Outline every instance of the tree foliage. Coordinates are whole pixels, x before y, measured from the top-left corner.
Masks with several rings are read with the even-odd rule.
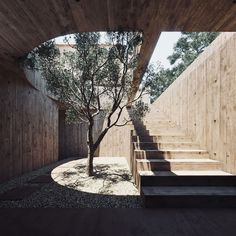
[[[181,36],[178,40],[174,47],[173,54],[168,57],[169,62],[172,66],[172,68],[165,69],[160,65],[155,68],[155,74],[156,72],[155,78],[152,82],[151,88],[151,92],[152,100],[155,100],[184,70],[196,59],[198,55],[204,51],[204,49],[220,34],[217,32],[183,32]]]
[[[131,89],[133,76],[133,71],[137,62],[138,53],[137,49],[140,45],[142,41],[141,33],[115,32],[108,33],[109,42],[105,45],[100,45],[100,33],[92,32],[94,33],[80,33],[74,34],[75,44],[70,45],[70,40],[65,39],[72,49],[59,53],[53,42],[48,42],[42,45],[29,54],[25,63],[40,70],[43,78],[47,81],[47,88],[58,100],[67,106],[67,121],[74,122],[84,121],[88,123],[88,131],[87,135],[88,149],[88,174],[93,176],[93,157],[97,148],[109,129],[115,126],[122,126],[128,123],[130,119],[121,120],[121,114],[126,108],[140,99],[145,89],[145,85],[140,88],[140,94],[132,101],[128,100]],[[104,128],[95,141],[93,135],[94,124],[97,117],[103,118],[105,123]],[[143,103],[138,103],[137,108],[139,111],[137,114],[143,115],[147,109]]]
[[[32,51],[21,58],[19,62],[23,64],[23,67],[25,67],[31,70],[41,70],[43,65],[53,63],[54,59],[60,55],[59,49],[55,46],[55,44],[54,40],[50,40],[48,41],[43,43],[37,47],[32,50]]]

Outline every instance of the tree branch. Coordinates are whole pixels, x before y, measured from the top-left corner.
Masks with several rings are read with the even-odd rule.
[[[121,124],[115,124],[114,126],[118,127],[122,127],[126,125],[133,120],[131,118],[129,121],[128,119],[125,123]]]

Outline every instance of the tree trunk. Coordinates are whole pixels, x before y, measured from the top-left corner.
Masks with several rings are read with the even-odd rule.
[[[87,166],[87,174],[88,176],[92,176],[94,175],[93,164],[94,152],[92,148],[91,149],[90,145],[88,145],[88,151]]]
[[[108,130],[108,128],[104,129],[100,135],[99,136],[96,142],[94,144],[93,135],[93,126],[94,122],[91,118],[89,125],[87,135],[87,142],[88,150],[87,167],[87,175],[89,176],[93,176],[94,174],[93,166],[93,162],[94,154],[99,145],[106,134]]]
[[[87,172],[88,176],[92,176],[94,175],[93,166],[93,160],[95,151],[94,147],[93,138],[93,123],[94,125],[93,119],[91,119],[89,125],[87,135],[87,142],[88,150],[87,167]]]

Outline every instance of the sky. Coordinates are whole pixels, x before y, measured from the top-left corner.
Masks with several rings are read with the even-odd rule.
[[[169,68],[170,66],[169,62],[167,59],[168,56],[172,54],[174,45],[180,37],[181,36],[181,32],[162,32],[160,36],[158,41],[151,58],[150,61],[150,63],[157,64],[159,61],[164,68]],[[57,38],[56,39],[56,43],[63,43],[63,37],[59,37]]]
[[[156,64],[158,60],[161,64],[162,64],[164,68],[169,68],[170,66],[169,62],[167,58],[168,56],[172,54],[174,45],[180,37],[181,36],[181,32],[162,32],[160,36],[158,41],[151,58],[150,61],[150,63]]]

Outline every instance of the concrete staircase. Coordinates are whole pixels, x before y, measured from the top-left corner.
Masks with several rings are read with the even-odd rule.
[[[137,185],[143,198],[145,207],[236,207],[236,177],[223,171],[221,162],[211,159],[207,150],[201,149],[198,144],[193,141],[190,137],[187,137],[184,131],[174,124],[163,115],[160,115],[154,119],[147,119],[144,123],[135,121],[134,123],[136,134],[132,137],[133,145],[133,166],[132,171]]]

